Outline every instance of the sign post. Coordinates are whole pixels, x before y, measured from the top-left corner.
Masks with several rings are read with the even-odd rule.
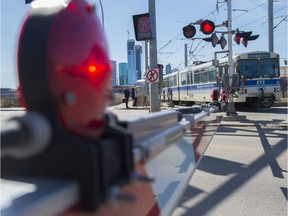
[[[154,83],[159,82],[159,70],[157,69],[150,69],[152,70],[148,70],[146,74],[146,79],[148,83]]]
[[[157,51],[156,32],[156,17],[155,0],[149,0],[148,3],[149,7],[150,21],[151,26],[152,38],[150,41],[150,67],[148,68],[152,69],[157,68],[158,65],[157,60]],[[150,82],[150,112],[153,112],[160,111],[160,107],[159,88],[159,82]],[[159,78],[159,74],[158,72],[158,76]]]

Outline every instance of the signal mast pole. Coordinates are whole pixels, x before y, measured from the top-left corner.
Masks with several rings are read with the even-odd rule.
[[[227,9],[228,27],[228,59],[229,69],[228,71],[229,77],[232,77],[234,72],[234,63],[232,58],[233,54],[232,47],[232,11],[231,0],[226,0],[227,2]],[[230,89],[228,101],[226,116],[235,116],[239,115],[237,114],[233,100],[233,95],[231,91],[232,89],[231,84],[232,86],[232,81],[231,83],[229,78],[229,83]]]

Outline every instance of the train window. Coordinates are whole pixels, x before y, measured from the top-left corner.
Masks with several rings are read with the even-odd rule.
[[[261,59],[260,62],[260,67],[261,77],[264,78],[268,78],[279,77],[279,67],[277,59]]]
[[[216,80],[216,69],[215,68],[211,68],[209,71],[209,82],[215,82]]]
[[[165,87],[169,87],[169,83],[166,77],[165,79],[164,77],[163,82],[163,89]]]
[[[200,75],[201,84],[202,83],[207,83],[208,81],[208,73],[206,70],[205,72],[201,72]]]
[[[177,86],[177,84],[176,75],[175,75],[171,77],[171,86]]]
[[[168,86],[171,87],[173,86],[173,84],[172,80],[173,82],[172,77],[169,77],[168,80],[168,84],[169,82]]]
[[[200,83],[200,76],[199,72],[201,72],[199,70],[195,70],[194,73],[194,83]]]
[[[244,76],[248,78],[259,78],[260,76],[260,74],[258,60],[254,59],[255,60],[250,59],[252,60],[239,60],[238,63],[238,72],[240,76]]]
[[[186,85],[187,83],[187,73],[182,73],[180,78],[181,80],[181,85]]]

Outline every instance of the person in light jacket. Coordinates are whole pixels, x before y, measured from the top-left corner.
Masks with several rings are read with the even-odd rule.
[[[133,105],[132,106],[136,107],[137,105],[137,100],[138,94],[136,90],[134,89],[136,88],[132,88],[131,91],[131,97],[133,101]]]

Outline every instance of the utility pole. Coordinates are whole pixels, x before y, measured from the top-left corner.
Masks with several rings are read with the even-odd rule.
[[[273,26],[273,0],[268,0],[268,32],[269,48],[269,52],[274,52],[274,43]]]
[[[233,101],[233,95],[231,91],[232,89],[230,80],[233,76],[234,72],[234,65],[232,57],[233,56],[232,45],[232,11],[231,0],[227,0],[227,8],[228,26],[228,60],[229,68],[228,72],[229,76],[229,80],[230,92],[228,102],[226,115],[229,116],[236,116],[238,115],[236,111],[234,102]]]
[[[150,60],[150,69],[157,69],[158,65],[157,59],[157,55],[156,26],[156,17],[155,0],[148,0],[149,10],[150,21],[152,34],[152,38],[150,41],[150,47],[149,45],[150,51],[150,56],[149,54]],[[160,102],[159,87],[159,83],[157,82],[151,82],[150,85],[150,112],[153,112],[160,111]]]

